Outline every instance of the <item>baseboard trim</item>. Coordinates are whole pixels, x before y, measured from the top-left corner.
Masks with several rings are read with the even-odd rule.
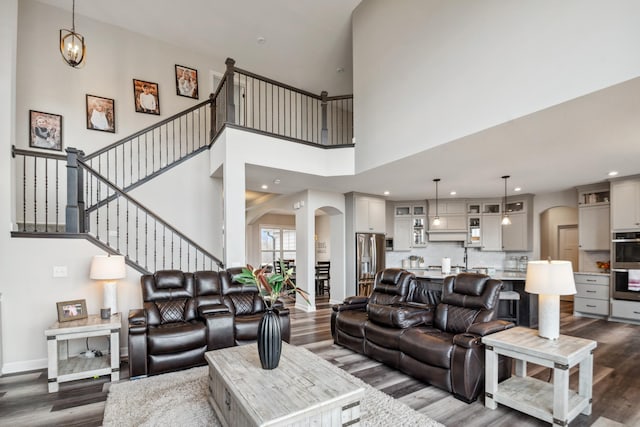
[[[44,358],[45,359],[40,359],[25,361],[4,363],[2,367],[2,374],[7,374],[18,373],[28,371],[44,369],[48,367],[48,359]]]

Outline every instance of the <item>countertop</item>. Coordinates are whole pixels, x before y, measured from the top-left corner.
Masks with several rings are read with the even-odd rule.
[[[505,281],[524,281],[526,277],[526,273],[522,272],[511,272],[496,270],[495,273],[488,275],[492,278]],[[443,279],[448,276],[455,274],[453,273],[444,275],[439,271],[435,270],[415,269],[407,269],[416,275],[416,277],[431,279]]]
[[[580,271],[578,272],[573,273],[575,274],[579,274],[597,276],[604,276],[609,277],[610,275],[610,273],[592,272],[586,272]]]

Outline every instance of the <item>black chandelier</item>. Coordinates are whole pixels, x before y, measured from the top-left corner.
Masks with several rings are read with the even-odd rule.
[[[60,53],[67,64],[75,68],[79,68],[83,63],[86,51],[86,47],[83,36],[75,31],[75,0],[73,0],[72,13],[72,25],[71,30],[65,29],[60,29]]]

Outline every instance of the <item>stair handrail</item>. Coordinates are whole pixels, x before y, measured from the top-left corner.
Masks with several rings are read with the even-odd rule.
[[[171,122],[212,102],[211,98],[208,99],[193,106],[185,110],[183,110],[173,115],[151,125],[126,137],[121,139],[85,156],[84,159],[89,160],[123,144],[133,139],[143,135],[161,126]]]

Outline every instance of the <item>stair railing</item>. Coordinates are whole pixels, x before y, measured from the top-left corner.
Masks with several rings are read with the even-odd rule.
[[[181,163],[192,156],[209,147],[211,128],[211,98],[186,110],[172,116],[88,155],[83,159],[89,166],[104,176],[111,182],[126,192],[146,182],[155,176]]]
[[[223,269],[223,263],[215,256],[190,239],[149,209],[92,168],[89,163],[81,160],[81,151],[75,161],[78,175],[92,191],[87,196],[81,203],[86,205],[83,216],[76,224],[81,232],[85,232],[106,246],[125,256],[129,261],[138,265],[146,271],[155,271],[165,269],[178,269],[184,271]]]

